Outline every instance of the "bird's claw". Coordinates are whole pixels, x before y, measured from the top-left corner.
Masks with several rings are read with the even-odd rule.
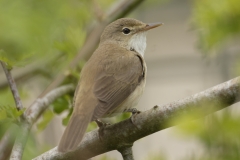
[[[130,118],[132,123],[136,128],[137,126],[134,122],[134,118],[136,115],[141,113],[141,111],[140,111],[135,108],[128,108],[130,109],[126,109],[125,112],[131,112],[132,114]]]
[[[142,112],[140,111],[135,108],[130,108],[123,111],[126,112],[131,112],[132,114],[132,116],[138,114]]]

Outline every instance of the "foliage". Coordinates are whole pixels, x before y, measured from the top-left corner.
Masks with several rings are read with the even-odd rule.
[[[238,0],[204,0],[198,1],[196,0],[194,4],[193,13],[193,23],[195,30],[196,28],[198,32],[199,42],[199,47],[205,54],[206,52],[207,51],[212,50],[217,47],[221,47],[221,45],[225,44],[230,40],[236,39],[240,34],[240,1]]]
[[[0,106],[0,124],[3,123],[13,122],[17,122],[18,118],[23,114],[24,110],[20,110],[19,112],[16,108],[17,107],[9,106]]]
[[[15,108],[17,107],[9,106],[1,106],[0,104],[0,137],[2,137],[7,129],[15,123],[17,123],[21,115],[23,114],[24,110],[19,111]]]
[[[237,44],[233,41],[239,42],[240,28],[240,0],[207,0],[197,1],[198,0],[194,1],[193,14],[192,18],[194,27],[197,30],[199,42],[198,42],[200,50],[202,50],[204,54],[210,53],[215,49],[219,50],[227,46]],[[199,112],[189,115],[179,119],[178,120],[186,124],[180,127],[180,131],[184,131],[185,135],[189,136],[193,136],[197,138],[202,146],[204,153],[198,158],[193,153],[193,157],[188,159],[211,160],[224,160],[226,159],[231,160],[235,160],[240,159],[240,136],[239,138],[240,130],[240,118],[226,109],[222,114],[215,114],[210,116],[204,120],[191,121],[192,117],[200,114]],[[235,68],[237,71],[240,65],[236,65]]]
[[[26,145],[24,149],[23,160],[28,160],[32,159],[36,157],[42,153],[47,151],[47,150],[51,149],[51,146],[47,145],[48,144],[41,145],[38,143],[34,134],[35,133],[30,133],[30,134],[27,141]]]
[[[227,110],[221,114],[216,114],[208,116],[205,120],[203,119],[192,121],[193,117],[200,113],[196,113],[192,115],[182,117],[177,119],[179,121],[185,124],[179,126],[178,128],[185,137],[193,136],[198,139],[202,147],[203,152],[200,157],[195,155],[200,155],[198,154],[193,154],[193,157],[184,159],[199,160],[235,160],[240,159],[240,154],[239,150],[240,146],[240,136],[239,138],[240,130],[240,117],[232,114]]]
[[[149,154],[146,159],[145,157],[143,160],[147,159],[148,160],[166,160],[167,159],[164,155],[164,153],[160,152],[162,153]]]

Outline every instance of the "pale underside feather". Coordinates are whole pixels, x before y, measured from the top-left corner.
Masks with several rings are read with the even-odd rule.
[[[128,46],[130,51],[130,49],[133,49],[143,57],[145,52],[146,46],[146,33],[148,32],[140,32],[135,34],[134,34],[129,41]]]

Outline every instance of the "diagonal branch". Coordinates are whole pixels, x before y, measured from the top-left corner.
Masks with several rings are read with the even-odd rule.
[[[111,10],[106,15],[104,19],[100,23],[96,24],[94,28],[91,30],[87,36],[87,38],[85,41],[85,43],[77,55],[73,59],[67,67],[59,74],[56,77],[51,83],[43,92],[40,96],[41,97],[54,88],[58,86],[64,81],[66,77],[66,73],[70,70],[76,68],[79,63],[80,60],[87,60],[91,56],[99,42],[99,39],[104,28],[111,22],[128,14],[132,11],[144,1],[145,0],[123,0],[113,6]]]
[[[79,147],[75,151],[66,153],[59,153],[56,147],[41,155],[35,158],[34,160],[69,160],[73,159],[84,160],[98,155],[112,150],[118,150],[125,147],[130,146],[137,140],[144,137],[169,127],[174,124],[167,124],[166,126],[166,122],[177,115],[185,114],[189,114],[194,109],[198,109],[203,111],[203,114],[200,116],[205,116],[218,110],[220,110],[233,104],[240,101],[240,77],[236,78],[196,94],[187,98],[164,105],[160,106],[156,106],[151,109],[141,113],[135,116],[131,119],[128,119],[113,125],[106,127],[104,131],[103,141],[99,140],[98,132],[99,131],[95,130],[86,134]],[[198,116],[193,118],[199,118]]]
[[[16,84],[12,75],[10,71],[12,70],[4,63],[6,62],[0,61],[1,64],[6,76],[8,83],[14,99],[16,106],[17,110],[19,111],[23,109],[23,107],[18,90]],[[13,126],[11,126],[11,128],[5,134],[2,138],[0,142],[0,148],[3,152],[2,153],[4,154],[1,154],[0,159],[3,159],[9,156],[11,147],[12,147],[13,143],[15,127]],[[23,121],[24,119],[24,118],[22,115],[20,120]]]
[[[21,127],[21,132],[16,139],[10,158],[10,160],[21,160],[24,149],[28,137],[29,131],[30,133],[31,128],[34,123],[42,113],[43,112],[44,112],[53,101],[67,93],[68,93],[74,90],[74,86],[70,84],[71,85],[68,85],[62,86],[53,90],[47,94],[42,98],[37,99],[24,113],[24,115],[25,121],[22,122]]]
[[[11,125],[10,127],[5,133],[1,139],[0,144],[0,160],[4,160],[8,159],[8,158],[11,153],[11,152],[14,142],[17,129],[17,126],[15,125]]]
[[[52,90],[43,97],[42,98],[38,98],[24,113],[24,116],[28,123],[32,125],[38,118],[49,106],[53,101],[62,96],[65,94],[70,93],[68,92],[73,92],[75,88],[74,85],[70,84],[66,85],[65,85]]]
[[[21,101],[16,84],[14,80],[10,71],[10,69],[8,69],[5,63],[1,61],[0,62],[1,64],[5,73],[7,79],[12,93],[13,95],[17,110],[19,110],[23,109],[23,107]]]

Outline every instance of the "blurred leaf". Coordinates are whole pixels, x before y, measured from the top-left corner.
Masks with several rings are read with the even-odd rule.
[[[0,50],[0,61],[4,62],[6,65],[8,70],[11,70],[14,63],[15,62],[13,62],[7,58],[7,54],[4,50]]]
[[[24,110],[25,109],[18,111],[16,107],[6,106],[0,106],[0,123],[4,123],[17,121],[19,117],[23,114]]]
[[[43,113],[41,121],[37,124],[38,131],[41,131],[45,129],[54,116],[54,113],[50,110],[49,109],[47,110]]]
[[[118,115],[115,117],[116,121],[122,121],[122,120],[130,118],[132,114],[129,112],[126,112],[122,113]]]
[[[50,146],[49,144],[40,145],[37,141],[35,137],[36,133],[34,133],[30,132],[26,145],[24,149],[23,158],[21,159],[25,160],[29,160],[34,158],[38,156],[42,153],[46,152],[46,151],[51,149],[54,146]]]
[[[145,157],[144,159],[151,160],[166,160],[167,159],[164,155],[164,153],[157,153],[153,154],[149,154],[146,159]],[[162,152],[161,150],[160,152]]]
[[[104,155],[98,160],[117,160],[115,158],[111,158],[106,155]]]
[[[238,0],[204,0],[198,1],[196,0],[194,4],[193,15],[192,20],[193,18],[193,22],[194,28],[198,29],[199,42],[200,50],[201,48],[204,52],[212,50],[217,47],[221,47],[222,46],[225,41],[226,43],[229,39],[233,39],[240,36],[240,1]]]
[[[63,117],[62,123],[65,127],[68,123],[72,113],[73,109],[71,107],[68,112],[68,114],[64,119]]]
[[[53,105],[53,111],[58,114],[62,113],[63,111],[69,109],[69,105],[71,100],[70,96],[66,95],[64,95],[64,96],[57,99],[56,99],[52,105]]]
[[[192,114],[186,115],[185,114],[185,118],[181,117],[177,121],[184,124],[177,127],[183,135],[188,136],[193,136],[197,138],[203,147],[204,153],[202,154],[200,159],[219,160],[235,160],[240,159],[240,150],[239,152],[240,144],[240,117],[234,115],[225,110],[222,114],[215,114],[211,115],[206,118],[192,121],[191,119],[193,119]],[[193,158],[194,154],[191,159],[199,159],[197,158]],[[200,113],[194,113],[197,115]]]
[[[64,52],[66,57],[71,57],[76,54],[83,43],[85,38],[86,32],[85,26],[92,16],[92,15],[89,9],[92,3],[91,1],[83,0],[84,1],[74,0],[65,1],[63,0],[41,1],[29,1],[31,0],[14,1],[0,0],[0,40],[0,49],[4,50],[7,54],[6,58],[15,65],[14,63],[18,63],[18,65],[23,65],[30,62],[39,60],[42,58],[58,54],[59,51]],[[56,47],[56,44],[61,44],[63,47]],[[66,63],[58,63],[62,65]],[[67,64],[66,58],[65,61]]]

